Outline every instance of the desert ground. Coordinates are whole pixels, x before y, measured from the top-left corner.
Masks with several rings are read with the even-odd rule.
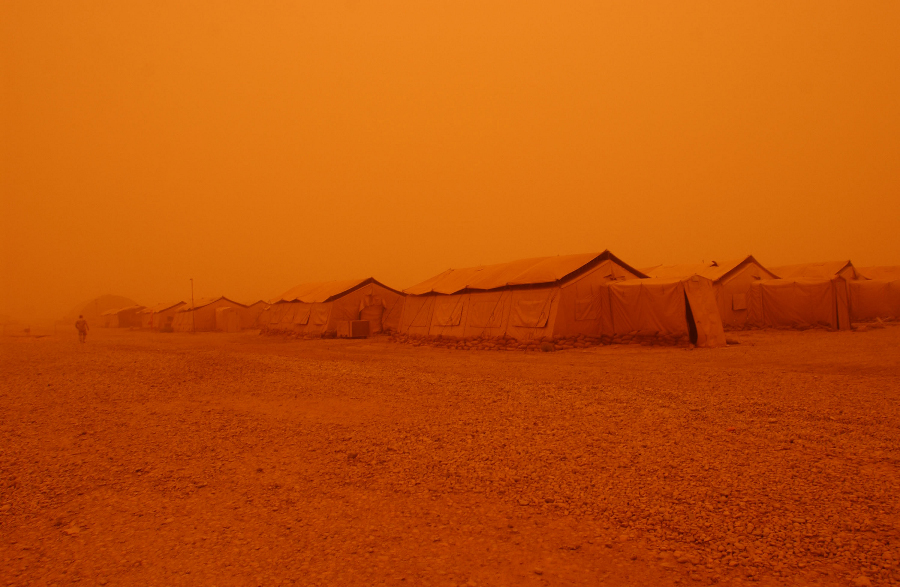
[[[0,337],[0,584],[17,585],[527,585],[900,585],[900,326],[859,332],[743,332],[728,335],[741,344],[713,350],[617,345],[554,352],[468,351],[413,346],[386,340],[296,340],[255,334],[168,334],[94,329],[82,346],[74,331],[50,337]]]

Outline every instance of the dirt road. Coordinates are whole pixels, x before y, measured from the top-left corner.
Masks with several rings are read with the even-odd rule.
[[[251,334],[165,334],[95,330],[83,346],[72,336],[0,339],[0,584],[205,585],[636,585],[713,584],[900,585],[900,404],[900,326],[865,332],[753,332],[736,335],[741,345],[712,350],[616,346],[548,353],[457,351],[395,344],[382,339],[297,341]]]

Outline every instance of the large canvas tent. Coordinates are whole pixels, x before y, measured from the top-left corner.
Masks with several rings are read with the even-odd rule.
[[[138,313],[141,328],[156,329],[156,330],[171,327],[173,321],[176,313],[179,308],[186,305],[183,301],[156,304],[153,306],[145,308]]]
[[[755,327],[796,328],[824,327],[832,329],[850,329],[850,312],[847,282],[841,276],[830,279],[785,279],[761,280],[752,284],[748,298],[748,313],[747,324]]]
[[[773,279],[777,277],[774,273],[768,270],[751,255],[747,256],[723,262],[712,261],[707,263],[666,266],[661,265],[641,271],[654,278],[686,278],[696,274],[709,279],[713,284],[717,305],[724,328],[743,328],[747,320],[747,297],[752,283],[764,279]]]
[[[232,308],[240,316],[246,307],[245,305],[222,296],[217,298],[203,298],[195,302],[193,307],[187,304],[179,308],[176,313],[172,325],[173,329],[177,332],[206,331],[217,331],[216,310],[223,308]]]
[[[900,266],[872,266],[858,268],[858,272],[866,278],[876,280],[884,280],[889,281],[896,280],[900,280]]]
[[[644,274],[625,263],[608,251],[603,252],[527,259],[494,265],[449,270],[403,291],[407,296],[400,321],[400,333],[414,336],[471,337],[509,337],[523,340],[600,334],[602,317],[591,310],[601,287],[612,282],[644,278]]]
[[[847,281],[866,278],[859,273],[850,260],[810,263],[770,267],[770,271],[782,279],[795,280],[830,280],[836,277],[840,277]]]
[[[878,319],[891,321],[900,320],[900,266],[873,266],[859,268],[858,272],[867,279],[849,282],[851,318],[854,322],[866,322]]]
[[[781,278],[780,283],[764,281],[754,287],[752,303],[756,305],[750,311],[753,325],[780,328],[804,328],[819,326],[837,329],[849,329],[851,325],[851,297],[849,284],[854,281],[867,279],[855,267],[850,260],[833,261],[770,267],[771,271]]]
[[[599,287],[595,296],[595,303],[592,309],[600,319],[599,334],[645,336],[671,340],[688,340],[700,347],[718,347],[727,344],[712,280],[698,275],[685,278],[656,278],[633,280],[605,284]]]
[[[368,321],[370,334],[397,329],[404,301],[403,294],[370,277],[363,279],[344,280],[301,284],[270,301],[270,305],[259,316],[259,326],[266,332],[277,332],[311,336],[349,334],[349,326],[352,321]]]
[[[262,300],[256,302],[247,306],[244,311],[244,320],[243,318],[244,328],[255,328],[259,327],[259,317],[268,306],[269,304]]]
[[[850,307],[851,321],[856,322],[867,322],[879,319],[885,321],[893,321],[900,320],[900,279],[889,280],[885,279],[854,280],[849,283]]]

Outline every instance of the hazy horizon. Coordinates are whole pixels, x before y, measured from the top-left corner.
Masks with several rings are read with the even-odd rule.
[[[833,2],[674,5],[577,2],[555,7],[532,1],[485,5],[473,2],[376,4],[353,0],[332,5],[146,2],[120,4],[24,2],[0,4],[0,201],[4,222],[0,238],[0,313],[30,320],[57,318],[80,302],[107,293],[127,296],[147,305],[190,298],[190,277],[197,297],[225,295],[242,302],[271,298],[299,283],[372,276],[399,290],[451,268],[531,257],[610,250],[634,267],[728,259],[751,253],[766,266],[850,258],[858,266],[900,264],[900,111],[899,3],[886,1],[855,5]]]

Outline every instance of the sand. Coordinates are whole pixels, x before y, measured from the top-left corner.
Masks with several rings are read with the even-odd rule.
[[[0,337],[0,584],[203,585],[737,585],[900,585],[900,450],[900,326],[862,332],[747,332],[728,335],[742,344],[711,351],[619,345],[556,352],[464,351],[396,344],[387,340],[290,340],[251,333],[190,335],[94,330],[82,346],[74,333],[39,339]]]

